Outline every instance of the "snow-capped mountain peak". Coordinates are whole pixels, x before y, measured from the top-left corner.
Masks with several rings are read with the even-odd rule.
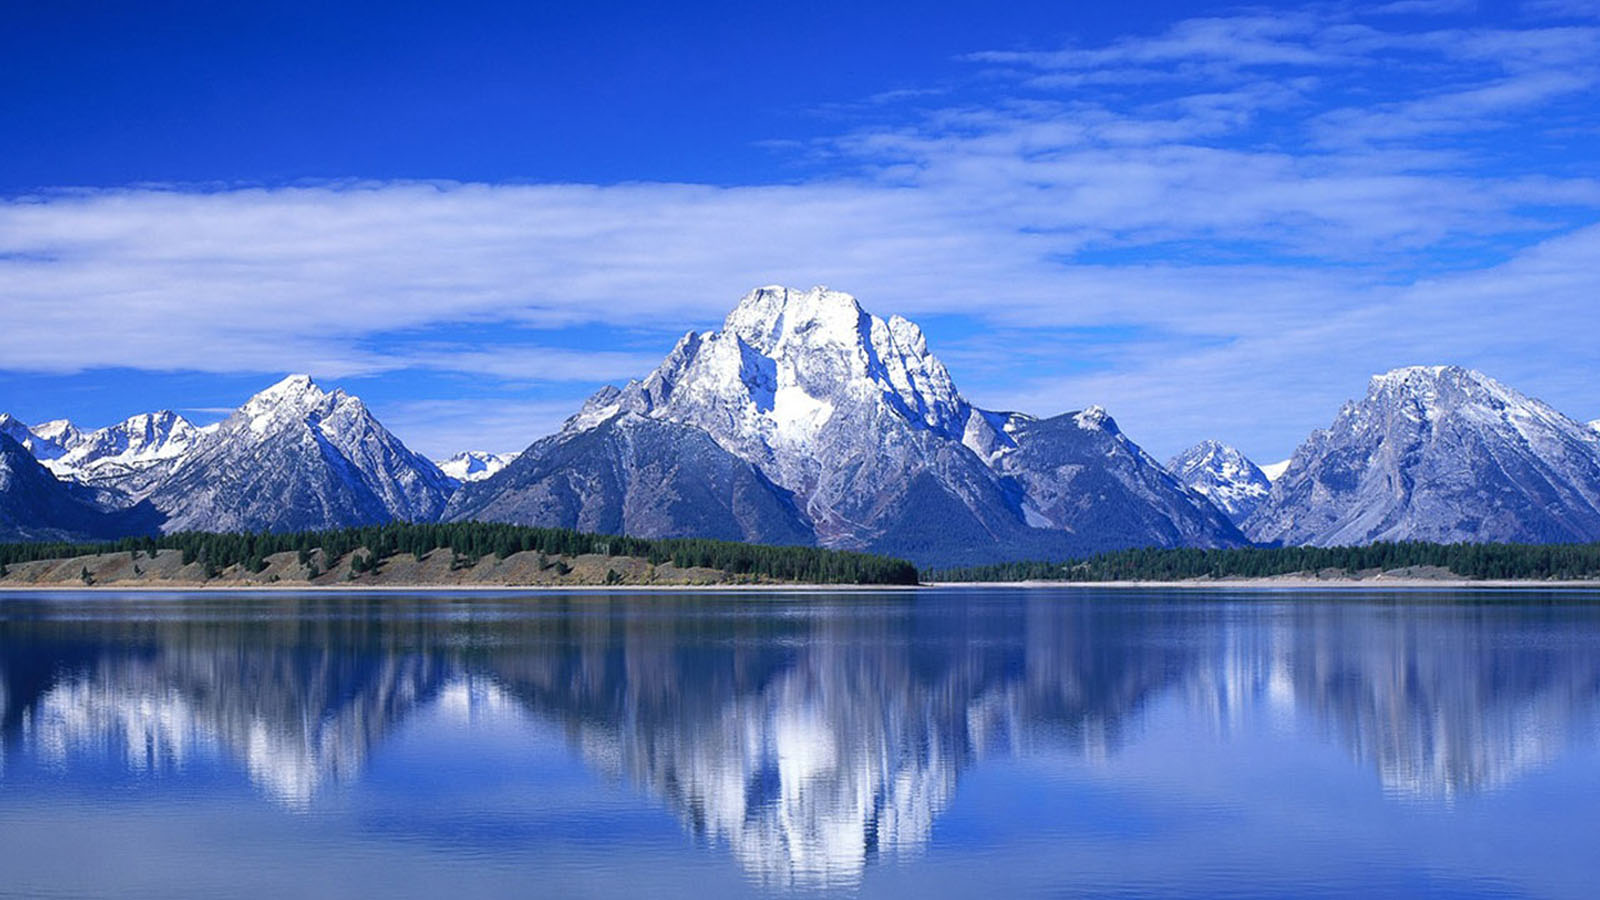
[[[926,338],[916,325],[898,316],[886,321],[865,312],[851,295],[821,287],[805,291],[765,286],[746,295],[726,318],[722,331],[686,334],[652,375],[623,389],[598,393],[568,427],[591,427],[623,410],[700,425],[731,449],[754,452],[756,445],[783,456],[782,447],[802,453],[843,421],[880,413],[898,416],[908,424],[959,437],[972,410],[960,396],[943,364],[927,352]]]
[[[72,450],[86,435],[68,419],[57,419],[35,425],[31,429],[34,434],[47,441],[55,444],[66,450]]]
[[[995,552],[1059,555],[1101,546],[1194,541],[1210,546],[1241,542],[1238,531],[1122,435],[1106,412],[1097,407],[1047,420],[977,409],[964,399],[919,327],[903,316],[872,316],[851,295],[819,286],[805,291],[769,285],[744,295],[717,331],[686,333],[658,367],[644,379],[597,392],[556,436],[534,445],[500,476],[460,488],[446,517],[489,516],[530,523],[634,528],[652,534],[705,533],[735,520],[747,535],[787,541],[802,533],[827,546],[874,549],[946,562]],[[1082,536],[1083,526],[1115,514],[1116,524],[1091,537]]]
[[[67,447],[57,439],[42,434],[8,413],[0,413],[0,434],[5,434],[20,445],[39,461],[44,462],[58,458],[67,452]]]
[[[1074,421],[1079,428],[1086,430],[1099,430],[1105,428],[1107,421],[1111,418],[1108,412],[1102,407],[1098,405],[1092,405],[1074,415]]]
[[[1214,440],[1205,440],[1168,461],[1167,468],[1183,482],[1217,506],[1236,524],[1245,520],[1264,502],[1270,491],[1270,482],[1263,470],[1237,449]]]
[[[1374,376],[1364,399],[1347,403],[1327,430],[1315,432],[1297,451],[1290,467],[1273,485],[1271,498],[1248,523],[1248,532],[1257,540],[1326,545],[1363,543],[1380,540],[1512,541],[1593,540],[1600,537],[1600,445],[1593,430],[1479,372],[1455,366],[1413,366]]]
[[[432,462],[409,450],[380,424],[361,400],[340,390],[324,391],[305,375],[292,375],[256,394],[209,433],[201,433],[193,449],[150,497],[157,507],[169,515],[168,530],[308,529],[340,527],[399,519],[428,520],[437,517],[454,485]]]
[[[287,421],[299,419],[315,414],[324,414],[349,398],[343,391],[325,392],[307,375],[295,374],[285,378],[251,397],[232,418],[242,418],[254,434],[263,434]]]
[[[516,458],[518,454],[504,454],[472,450],[458,453],[448,459],[436,461],[436,464],[445,475],[459,482],[471,482],[483,480],[495,474]]]

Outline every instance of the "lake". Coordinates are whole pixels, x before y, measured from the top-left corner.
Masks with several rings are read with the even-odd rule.
[[[1600,591],[1241,591],[979,588],[811,593],[61,593],[0,596],[0,896],[729,896],[1391,895],[1593,897],[1600,869]]]

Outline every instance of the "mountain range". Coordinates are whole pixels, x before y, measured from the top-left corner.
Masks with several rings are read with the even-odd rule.
[[[1243,544],[1243,536],[1221,513],[1128,440],[1104,411],[1094,408],[1049,419],[980,409],[966,401],[916,325],[898,316],[885,320],[869,314],[850,295],[821,288],[804,291],[767,286],[745,296],[717,331],[686,334],[656,370],[640,381],[600,390],[556,434],[529,447],[499,474],[461,487],[444,513],[447,520],[488,518],[522,524],[620,530],[652,536],[709,535],[726,538],[868,550],[925,562],[960,563],[1006,556],[1072,555],[1118,546],[1147,544],[1222,547]]]
[[[718,330],[688,333],[645,378],[598,391],[557,431],[514,455],[470,451],[436,464],[405,447],[358,398],[293,375],[257,394],[221,422],[201,429],[168,410],[140,416],[91,432],[62,419],[31,427],[0,413],[0,540],[106,537],[155,530],[301,530],[389,522],[476,519],[654,537],[692,536],[855,549],[901,556],[925,566],[1025,558],[1063,558],[1128,546],[1232,547],[1250,542],[1324,545],[1389,540],[1600,541],[1600,426],[1582,424],[1477,372],[1453,367],[1411,367],[1376,376],[1364,399],[1347,404],[1328,429],[1315,431],[1286,464],[1260,467],[1233,447],[1208,439],[1161,465],[1124,434],[1106,410],[1093,406],[1045,418],[979,408],[966,400],[916,324],[900,317],[878,318],[841,291],[763,287],[744,296]]]

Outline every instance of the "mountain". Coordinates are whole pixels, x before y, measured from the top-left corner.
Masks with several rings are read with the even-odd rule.
[[[1235,448],[1214,440],[1206,440],[1182,452],[1168,462],[1167,469],[1191,488],[1204,496],[1225,513],[1235,525],[1242,523],[1260,506],[1270,492],[1271,481],[1264,471]]]
[[[113,513],[98,509],[91,491],[59,480],[7,431],[0,433],[0,541],[93,540],[153,532],[159,517],[147,504]]]
[[[572,527],[598,521],[645,536],[700,533],[706,515],[689,496],[714,497],[715,509],[732,509],[731,484],[758,478],[772,492],[744,491],[744,513],[719,526],[746,539],[775,530],[830,547],[870,550],[927,562],[957,563],[1017,556],[1059,555],[1154,542],[1228,546],[1243,537],[1203,499],[1169,476],[1098,411],[1042,420],[978,409],[966,401],[916,325],[896,315],[886,321],[865,312],[851,295],[820,288],[804,291],[769,286],[746,294],[718,331],[686,334],[648,378],[596,393],[557,435],[535,444],[499,474],[461,488],[446,513],[447,519],[483,518]],[[667,452],[669,435],[703,448],[703,458]],[[641,503],[660,515],[633,526],[627,510]],[[556,460],[601,481],[578,483]],[[671,476],[670,484],[633,477],[650,470]],[[643,447],[626,443],[634,431],[651,438]],[[569,498],[593,495],[588,508]]]
[[[500,454],[483,451],[464,451],[445,460],[435,461],[438,468],[448,477],[458,482],[480,481],[495,474],[516,458],[517,454]]]
[[[43,461],[55,459],[66,454],[67,448],[63,440],[70,441],[77,434],[76,429],[67,430],[59,428],[52,429],[48,428],[61,423],[48,423],[40,428],[46,433],[40,433],[9,414],[0,412],[0,435],[5,435],[22,447],[36,459]]]
[[[31,432],[46,442],[58,446],[67,451],[73,450],[86,436],[71,421],[64,419],[58,419],[32,426]]]
[[[592,427],[566,431],[537,442],[499,473],[487,480],[465,483],[451,502],[445,517],[576,528],[583,531],[658,537],[701,537],[775,544],[812,544],[812,533],[790,495],[767,480],[757,468],[720,447],[703,430],[628,413],[609,418]]]
[[[1287,470],[1293,459],[1285,459],[1277,462],[1259,466],[1262,472],[1269,482],[1276,482]]]
[[[1592,429],[1477,372],[1453,366],[1403,368],[1372,378],[1366,398],[1346,405],[1328,429],[1314,433],[1296,452],[1286,473],[1273,484],[1269,499],[1246,523],[1246,532],[1258,541],[1331,546],[1389,540],[1520,542],[1600,541],[1600,444]]]
[[[345,527],[399,520],[427,521],[437,518],[454,484],[431,462],[406,448],[373,417],[363,402],[339,390],[324,393],[308,376],[295,374],[256,395],[212,430],[195,437],[179,462],[149,493],[150,501],[167,515],[166,531],[298,530]]]
[[[1596,432],[1600,432],[1600,419],[1597,419],[1588,423],[1588,427]]]
[[[177,465],[202,435],[202,431],[171,410],[133,416],[122,422],[85,434],[64,420],[46,425],[58,426],[55,433],[70,434],[62,443],[68,449],[65,454],[43,462],[57,476],[118,493],[130,502],[143,498]],[[45,426],[38,426],[34,432],[46,435]]]

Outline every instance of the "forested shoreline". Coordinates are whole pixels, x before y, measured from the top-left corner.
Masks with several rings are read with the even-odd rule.
[[[1106,552],[1083,559],[1064,561],[1025,561],[935,570],[923,574],[928,580],[938,582],[1060,581],[1065,582],[1164,581],[1263,578],[1333,572],[1354,576],[1363,573],[1429,568],[1445,570],[1463,580],[1579,580],[1600,578],[1600,543],[1572,544],[1437,544],[1422,542],[1395,542],[1345,547],[1255,547],[1218,550],[1191,548],[1145,548]]]
[[[188,532],[93,543],[0,543],[0,577],[8,567],[38,561],[113,554],[150,555],[163,550],[179,550],[184,565],[198,563],[207,580],[237,565],[247,572],[265,571],[269,556],[293,552],[308,571],[322,560],[347,559],[356,575],[380,568],[386,560],[405,554],[419,559],[436,550],[450,550],[453,568],[473,566],[484,557],[506,558],[519,553],[537,553],[565,559],[592,554],[610,557],[644,559],[651,565],[672,564],[676,569],[705,568],[725,573],[799,583],[905,585],[918,583],[918,571],[910,563],[892,558],[806,546],[773,546],[691,538],[650,539],[491,523],[470,522],[449,524],[398,523],[349,529],[287,533],[228,533]]]

